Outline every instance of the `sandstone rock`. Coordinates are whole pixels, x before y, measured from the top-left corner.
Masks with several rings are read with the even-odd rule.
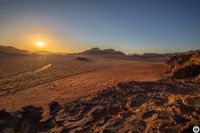
[[[170,77],[173,79],[186,79],[191,78],[198,81],[199,80],[200,70],[200,51],[193,51],[195,52],[185,53],[173,56],[167,63],[168,63],[169,67],[168,73],[170,73]]]

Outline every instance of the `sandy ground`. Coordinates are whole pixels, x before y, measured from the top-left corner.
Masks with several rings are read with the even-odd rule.
[[[2,126],[2,131],[13,130],[28,131],[33,130],[41,132],[60,132],[64,133],[83,132],[90,132],[94,133],[107,132],[117,132],[121,133],[128,132],[161,132],[165,133],[172,132],[191,132],[194,125],[199,125],[200,121],[200,83],[189,80],[174,80],[165,77],[169,76],[166,72],[167,64],[164,62],[152,60],[150,61],[132,59],[112,58],[99,57],[95,56],[81,57],[77,58],[77,55],[70,56],[54,55],[43,58],[42,64],[40,58],[36,57],[24,57],[20,57],[21,62],[26,61],[26,63],[13,62],[13,58],[10,62],[6,56],[2,65],[0,63],[0,79],[0,112],[4,117],[0,119],[6,124]],[[10,112],[18,111],[14,113],[9,113],[2,109],[3,108]],[[3,68],[7,68],[7,71],[3,71]],[[41,63],[39,66],[37,62]]]
[[[165,71],[166,66],[164,62],[159,62],[137,61],[131,61],[113,60],[107,67],[103,67],[100,69],[95,69],[91,71],[88,71],[73,75],[59,78],[60,79],[53,80],[49,82],[42,83],[33,87],[27,88],[23,90],[8,94],[0,97],[0,107],[8,110],[9,111],[13,111],[17,110],[26,105],[31,105],[29,104],[38,105],[47,108],[48,103],[55,100],[61,103],[64,103],[68,101],[76,100],[76,99],[84,96],[93,94],[110,86],[114,86],[120,82],[131,81],[155,81],[164,77]]]

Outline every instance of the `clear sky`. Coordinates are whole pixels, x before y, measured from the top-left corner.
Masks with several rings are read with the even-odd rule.
[[[57,51],[76,52],[94,47],[107,48],[112,48],[123,51],[127,53],[159,52],[167,52],[182,51],[200,48],[200,0],[0,0],[0,44],[11,45],[19,48],[33,50],[41,50]],[[35,43],[40,40],[46,45],[42,48],[36,47]]]

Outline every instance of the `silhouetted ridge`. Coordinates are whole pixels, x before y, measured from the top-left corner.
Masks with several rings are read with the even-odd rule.
[[[12,54],[23,55],[28,53],[28,51],[15,48],[16,47],[8,46],[4,46],[0,45],[0,54]]]
[[[104,49],[102,50],[96,47],[97,48],[93,48],[82,52],[80,54],[95,55],[119,55],[124,56],[127,54],[124,54],[124,53],[120,51],[116,51],[113,49]]]

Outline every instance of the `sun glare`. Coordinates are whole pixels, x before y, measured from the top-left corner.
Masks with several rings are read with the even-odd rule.
[[[42,41],[37,41],[36,43],[37,47],[41,48],[44,47],[44,42]]]

